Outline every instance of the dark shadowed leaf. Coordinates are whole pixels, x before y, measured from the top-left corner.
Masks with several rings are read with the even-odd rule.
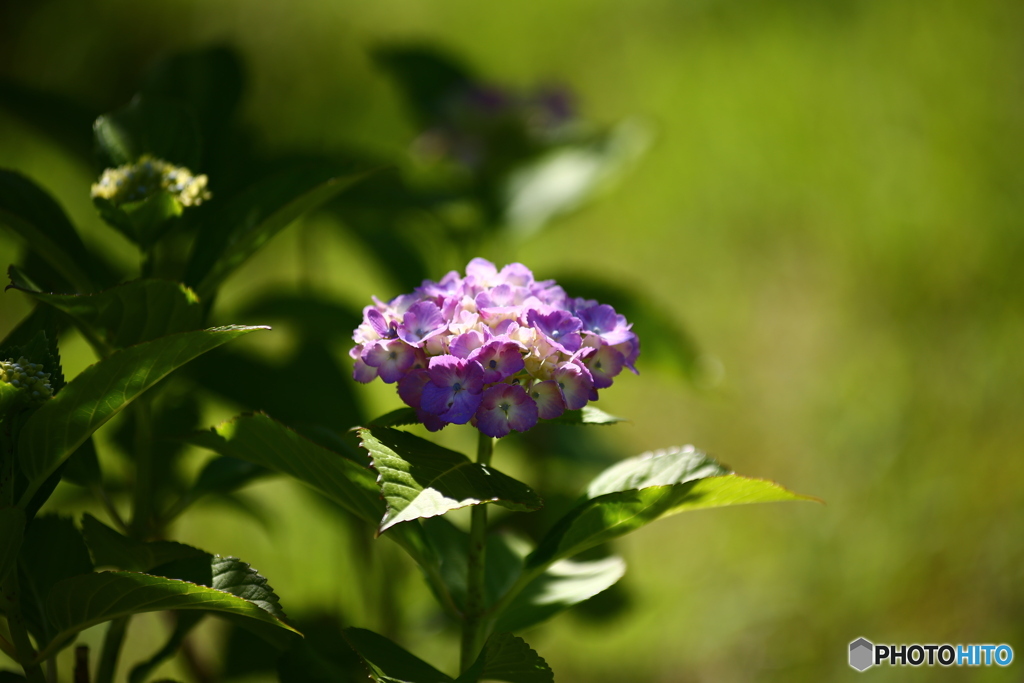
[[[121,350],[89,367],[69,382],[59,394],[35,411],[22,428],[18,443],[19,457],[22,469],[29,480],[31,494],[77,448],[96,430],[138,396],[177,368],[213,348],[254,330],[267,328],[233,326],[173,334]]]
[[[151,95],[136,95],[127,107],[98,117],[92,127],[101,163],[105,168],[134,163],[140,156],[147,154],[197,172],[201,157],[201,144],[197,125],[192,113],[184,106],[167,98]]]
[[[46,192],[26,177],[14,171],[0,169],[0,224],[5,225],[18,234],[27,242],[28,246],[51,266],[78,292],[91,292],[97,290],[97,283],[106,281],[108,269],[87,250],[74,227],[58,203]]]
[[[416,436],[387,427],[359,428],[362,446],[369,452],[378,473],[382,491],[388,506],[387,513],[380,523],[379,532],[405,521],[444,514],[453,509],[485,503],[494,503],[512,510],[529,511],[539,509],[544,504],[539,496],[526,485],[488,466],[473,462],[460,453],[443,448]]]
[[[80,486],[87,487],[100,485],[102,481],[102,474],[93,439],[90,437],[83,442],[69,457],[61,474],[63,480]]]
[[[20,557],[20,587],[22,591],[21,606],[29,628],[39,639],[46,640],[56,633],[55,626],[48,620],[44,607],[46,598],[57,583],[70,577],[91,572],[93,565],[83,538],[71,519],[50,515],[34,518],[26,529]]]
[[[293,354],[282,362],[273,363],[250,354],[226,349],[217,350],[190,363],[183,372],[204,388],[237,403],[243,410],[267,412],[275,418],[322,444],[335,448],[336,436],[325,435],[323,428],[339,433],[362,422],[362,410],[354,391],[354,384],[349,373],[344,372],[333,352],[323,343],[306,339]],[[280,388],[295,385],[297,378],[308,378],[301,381],[302,401],[295,400],[294,394]],[[315,368],[315,374],[310,378],[310,368]]]
[[[370,421],[367,426],[374,427],[395,427],[412,425],[421,423],[413,408],[404,407],[389,412]]]
[[[8,507],[0,509],[0,585],[6,577],[9,571],[15,566],[22,543],[25,527],[25,516],[23,511],[17,508]]]
[[[385,683],[452,683],[452,678],[441,672],[385,637],[365,629],[355,628],[348,628],[343,631],[345,639],[362,660],[369,671],[373,680]]]
[[[422,521],[423,528],[437,556],[440,576],[457,607],[462,608],[465,603],[467,588],[469,537],[468,533],[460,529],[443,517],[433,517]],[[530,549],[528,542],[504,533],[489,533],[486,540],[486,563],[484,593],[486,607],[497,602],[513,584],[522,571],[524,560]]]
[[[84,536],[96,566],[101,567],[109,566],[132,571],[148,572],[159,566],[175,561],[193,558],[209,557],[209,553],[187,545],[170,541],[141,542],[124,536],[101,522],[87,512],[83,517],[82,524]]]
[[[52,294],[36,291],[22,278],[20,273],[12,267],[9,272],[12,288],[23,292],[36,300],[54,307],[71,317],[86,333],[99,337],[112,347],[122,348],[175,333],[201,328],[203,311],[196,295],[184,285],[164,280],[142,279],[122,284],[95,294]]]
[[[199,232],[186,274],[186,280],[202,296],[212,294],[224,280],[281,230],[307,211],[313,210],[362,178],[366,173],[353,173],[350,166],[343,164],[319,164],[300,167],[266,178],[220,204],[208,213],[199,227]]]
[[[491,635],[477,659],[469,669],[457,679],[455,683],[475,683],[481,680],[503,681],[509,683],[553,683],[554,679],[552,670],[545,660],[522,639],[509,633],[496,633]]]
[[[189,443],[209,449],[222,455],[240,459],[295,478],[321,492],[361,519],[370,522],[377,522],[384,510],[379,491],[371,471],[339,454],[320,446],[263,413],[240,416],[206,431],[187,436]]]

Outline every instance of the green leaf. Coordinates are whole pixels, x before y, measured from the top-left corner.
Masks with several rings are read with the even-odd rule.
[[[76,290],[82,292],[90,292],[96,289],[96,282],[104,279],[105,267],[92,256],[83,243],[74,227],[58,203],[46,192],[26,177],[14,171],[0,169],[0,224],[6,225],[26,241],[30,249],[36,252]]]
[[[381,521],[378,533],[382,533],[392,526],[409,520],[440,515],[452,510],[471,505],[494,503],[515,511],[534,511],[544,505],[539,496],[526,485],[488,466],[473,462],[461,454],[436,445],[424,439],[387,427],[359,428],[362,446],[370,453],[388,508],[387,513]]]
[[[421,423],[415,412],[414,408],[404,407],[389,412],[379,417],[372,420],[368,423],[368,427],[395,427],[412,425]]]
[[[592,499],[605,494],[649,487],[678,484],[701,478],[730,474],[731,470],[704,453],[689,445],[679,448],[673,448],[650,452],[619,462],[605,470],[587,486],[586,498]]]
[[[95,294],[52,294],[36,291],[13,266],[9,271],[11,287],[23,292],[36,300],[54,307],[71,317],[86,334],[101,338],[112,347],[122,348],[175,333],[199,329],[202,323],[203,309],[194,293],[183,285],[165,280],[141,279],[119,285]]]
[[[460,609],[464,606],[467,590],[469,534],[455,526],[444,517],[433,517],[422,521],[423,529],[438,558],[439,573],[455,605]],[[489,533],[486,538],[484,597],[485,608],[495,604],[511,587],[522,571],[524,560],[530,549],[528,542],[507,533]]]
[[[23,511],[17,508],[8,507],[0,509],[0,584],[1,586],[9,571],[15,566],[22,543],[25,529],[25,516]]]
[[[254,480],[269,475],[270,471],[266,468],[240,459],[228,456],[220,456],[210,460],[200,473],[187,495],[193,500],[205,495],[230,493],[244,486]]]
[[[86,543],[90,550],[96,566],[110,566],[132,571],[148,572],[162,565],[175,561],[192,558],[209,557],[209,553],[187,545],[170,541],[141,542],[124,536],[101,522],[87,512],[83,517],[82,525]]]
[[[559,559],[569,557],[594,546],[635,530],[660,518],[691,510],[763,502],[802,500],[817,500],[790,491],[773,482],[748,478],[733,474],[717,475],[727,470],[690,446],[645,454],[618,464],[597,477],[588,489],[588,499],[565,515],[548,533],[527,560],[527,567],[540,567]]]
[[[70,577],[91,572],[94,567],[82,536],[71,519],[50,515],[34,518],[27,526],[19,560],[20,568],[21,607],[30,630],[40,639],[44,640],[57,631],[47,619],[44,604],[47,596],[56,584]]]
[[[480,680],[491,680],[512,683],[553,683],[554,679],[553,672],[545,660],[522,639],[509,633],[496,633],[491,635],[477,659],[454,683],[475,683]]]
[[[61,474],[62,479],[76,485],[85,487],[98,486],[102,484],[102,474],[93,439],[90,437],[83,442],[69,457]]]
[[[79,631],[113,619],[139,613],[168,610],[206,610],[245,618],[272,628],[268,633],[279,630],[295,634],[299,633],[265,608],[266,602],[257,603],[235,594],[251,591],[251,580],[228,572],[220,590],[184,581],[134,572],[108,572],[71,577],[55,585],[46,600],[46,609],[50,619],[57,629],[57,634],[45,648],[43,654],[51,654],[62,646]]]
[[[318,207],[362,178],[366,174],[349,172],[338,165],[329,164],[298,168],[264,179],[219,205],[218,209],[210,211],[201,226],[187,270],[186,280],[203,296],[211,295],[224,280],[280,231],[303,214]]]
[[[95,141],[104,166],[119,166],[133,163],[143,154],[150,154],[160,159],[196,170],[200,160],[201,146],[197,125],[191,113],[183,106],[171,100],[153,95],[136,95],[128,106],[97,118],[93,126]]]
[[[562,415],[549,421],[553,423],[575,425],[608,425],[620,422],[626,422],[625,418],[622,418],[611,415],[591,405],[587,405],[580,410],[567,410]]]
[[[170,335],[121,350],[86,369],[65,386],[59,394],[42,405],[24,424],[18,442],[18,449],[22,470],[30,481],[28,496],[79,446],[96,430],[138,396],[175,369],[213,348],[254,330],[267,328],[231,326]]]
[[[322,439],[324,428],[343,431],[363,422],[362,413],[350,371],[343,370],[334,351],[326,344],[304,339],[289,358],[269,360],[257,357],[250,353],[224,348],[199,358],[182,371],[202,387],[241,405],[247,412],[263,411],[308,437],[330,448],[337,449],[336,438]],[[315,378],[302,383],[303,401],[296,401],[290,392],[280,390],[284,386],[292,386],[298,377],[309,377],[309,368],[316,368]]]
[[[149,250],[174,224],[174,220],[182,215],[184,208],[175,195],[165,190],[160,190],[142,200],[117,205],[102,197],[94,197],[93,202],[102,217],[108,224],[117,229],[144,250]]]
[[[390,640],[369,630],[357,628],[348,628],[343,631],[345,639],[365,664],[374,681],[385,683],[453,683],[451,678],[405,650]]]
[[[360,519],[375,523],[383,512],[384,507],[372,472],[337,453],[320,446],[268,416],[260,413],[240,416],[206,431],[188,435],[187,442],[209,449],[222,455],[240,459],[292,477],[323,493]]]
[[[536,232],[555,218],[579,209],[622,176],[626,168],[639,157],[649,144],[650,132],[636,121],[627,121],[618,125],[608,132],[593,139],[557,147],[532,163],[510,174],[505,184],[505,220],[513,230],[525,236]]]
[[[552,564],[545,572],[526,586],[500,615],[494,627],[496,631],[520,631],[546,621],[555,615],[606,590],[617,582],[625,574],[626,564],[621,558],[614,555],[597,560],[577,562],[570,560],[561,560]]]

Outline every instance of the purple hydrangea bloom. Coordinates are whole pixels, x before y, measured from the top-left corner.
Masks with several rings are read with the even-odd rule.
[[[443,332],[447,326],[439,308],[435,303],[428,301],[422,301],[413,305],[404,313],[402,325],[398,329],[398,336],[407,343],[416,347],[421,346],[427,340]]]
[[[533,427],[538,421],[538,407],[522,386],[515,384],[498,384],[489,388],[485,393],[476,412],[477,425],[481,432],[491,437],[503,437],[513,430],[523,432]]]
[[[483,385],[483,369],[479,363],[447,355],[435,357],[430,360],[428,372],[430,381],[423,386],[420,407],[427,412],[438,416],[445,422],[456,424],[464,424],[472,418],[480,404]]]
[[[526,266],[514,262],[500,269],[480,258],[470,261],[464,278],[453,270],[439,282],[424,281],[421,286],[386,303],[374,297],[374,304],[364,309],[363,321],[353,334],[354,379],[366,383],[378,377],[386,383],[397,383],[399,398],[417,411],[418,418],[433,432],[449,424],[472,423],[491,437],[529,429],[540,419],[556,419],[566,410],[578,410],[598,397],[598,390],[608,388],[625,367],[634,371],[640,344],[629,323],[610,306],[583,299],[571,299],[553,280],[537,281]]]

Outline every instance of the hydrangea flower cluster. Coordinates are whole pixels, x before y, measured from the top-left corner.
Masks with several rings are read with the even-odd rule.
[[[0,381],[11,385],[16,388],[22,389],[31,401],[43,401],[52,397],[52,387],[50,383],[50,375],[44,372],[42,364],[32,363],[23,356],[16,361],[9,359],[0,362]]]
[[[160,190],[164,190],[172,194],[182,206],[188,207],[200,204],[212,196],[206,187],[208,180],[206,175],[194,176],[189,169],[173,165],[167,162],[144,154],[136,163],[105,170],[98,182],[92,185],[91,197],[107,199],[116,206],[145,200]]]
[[[624,317],[598,301],[570,297],[552,280],[536,281],[531,271],[517,262],[498,270],[493,263],[477,257],[468,264],[465,277],[452,270],[438,282],[425,281],[410,294],[403,294],[386,303],[374,297],[353,337],[356,345],[349,353],[355,362],[354,379],[365,384],[378,377],[387,384],[396,383],[400,399],[416,410],[420,421],[433,432],[449,424],[471,423],[488,436],[498,437],[532,428],[538,420],[558,418],[565,410],[578,410],[598,397],[598,391],[608,387],[625,366],[636,373],[635,362],[639,354],[639,340]]]
[[[478,170],[495,157],[507,157],[509,150],[501,143],[511,135],[520,137],[524,151],[531,147],[534,152],[556,143],[567,135],[576,120],[576,114],[570,93],[565,89],[554,87],[541,87],[532,92],[520,93],[491,84],[475,83],[451,93],[440,105],[433,125],[419,137],[414,147],[415,151],[426,156],[447,156],[473,170]]]

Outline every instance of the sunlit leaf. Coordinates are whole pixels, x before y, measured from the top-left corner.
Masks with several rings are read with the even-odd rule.
[[[691,446],[649,452],[617,463],[596,477],[587,488],[586,500],[562,518],[546,536],[527,560],[527,566],[537,567],[574,554],[634,530],[662,517],[689,510],[761,502],[815,499],[793,493],[773,482],[739,476]]]
[[[524,236],[536,232],[556,217],[579,209],[601,191],[607,189],[649,145],[650,132],[636,121],[627,121],[617,126],[607,133],[589,141],[558,147],[536,161],[512,174],[506,185],[506,221],[512,229]]]
[[[252,331],[267,328],[230,326],[175,334],[123,349],[87,368],[64,387],[59,394],[42,405],[25,423],[19,436],[18,453],[22,468],[30,483],[29,491],[33,492],[67,457],[97,429],[137,397],[175,369],[213,348]]]
[[[102,572],[73,577],[56,584],[46,600],[47,613],[58,632],[45,650],[51,652],[65,644],[77,632],[106,621],[138,613],[168,610],[208,610],[250,619],[279,630],[298,634],[295,630],[261,605],[234,594],[234,589],[244,593],[248,584],[234,585],[229,582],[237,577],[231,577],[218,589],[179,580],[133,572]]]
[[[545,660],[522,639],[509,633],[496,633],[491,635],[477,659],[456,681],[456,683],[474,683],[481,680],[503,681],[509,683],[553,683],[554,679],[553,672]]]
[[[560,417],[550,420],[554,423],[574,425],[608,425],[626,421],[625,419],[611,415],[591,405],[588,405],[579,410],[567,410]]]
[[[512,510],[527,511],[539,509],[543,504],[539,496],[526,485],[488,466],[473,462],[460,453],[438,446],[427,440],[387,427],[358,429],[364,449],[369,452],[379,476],[380,486],[388,506],[387,513],[380,522],[379,533],[404,521],[439,515],[462,507],[486,503],[494,503]]]
[[[553,616],[608,589],[624,575],[627,566],[621,557],[611,556],[599,560],[583,561],[561,560],[552,564],[546,571],[524,588],[501,614],[495,625],[495,631],[520,631],[548,620]]]

